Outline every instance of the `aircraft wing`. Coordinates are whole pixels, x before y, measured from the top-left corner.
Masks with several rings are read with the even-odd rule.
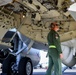
[[[67,9],[68,9],[68,8],[73,2],[69,0],[65,1],[65,0],[60,1],[62,0],[54,0],[56,1],[51,0],[43,1],[45,0],[40,1],[42,0],[14,0],[13,2],[10,0],[3,0],[1,1],[5,1],[9,2],[7,4],[3,4],[3,7],[1,4],[0,11],[1,9],[0,15],[0,19],[1,27],[6,30],[6,29],[15,28],[23,34],[28,37],[36,41],[44,43],[44,44],[47,43],[47,40],[46,40],[48,32],[49,32],[49,28],[48,28],[50,24],[50,23],[55,21],[59,24],[60,28],[59,34],[60,34],[61,39],[62,43],[64,41],[70,40],[76,37],[76,30],[75,25],[76,27],[76,22],[74,20],[71,16]],[[5,3],[7,2],[2,2]]]
[[[8,3],[0,6],[0,29],[3,29],[3,31],[1,30],[3,33],[4,31],[3,35],[2,33],[0,38],[2,41],[3,36],[7,31],[8,30],[14,28],[15,28],[25,36],[28,38],[33,40],[37,42],[32,46],[37,48],[37,46],[40,42],[41,45],[38,46],[39,50],[40,48],[43,49],[47,49],[47,35],[49,31],[49,26],[51,22],[55,22],[55,21],[59,24],[60,30],[58,32],[61,38],[61,42],[63,42],[74,39],[75,37],[76,39],[76,23],[75,21],[70,14],[67,9],[71,6],[70,5],[74,3],[74,2],[70,0],[64,1],[66,0],[54,0],[56,1],[51,0],[43,1],[45,0],[40,1],[42,0],[14,0],[12,3],[12,0],[7,0]],[[6,0],[2,0],[0,3],[3,1],[7,1]],[[7,42],[9,40],[8,38]],[[5,3],[7,2],[2,2]]]

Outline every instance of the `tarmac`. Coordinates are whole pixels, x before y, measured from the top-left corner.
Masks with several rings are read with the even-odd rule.
[[[63,75],[76,75],[76,68],[72,68],[72,69],[69,68],[67,69],[63,72]],[[45,75],[46,74],[46,70],[48,69],[33,69],[33,75]],[[0,73],[2,73],[2,69],[0,69]],[[54,74],[53,73],[53,75],[54,75]]]
[[[33,71],[33,75],[45,75],[47,69],[34,69]],[[65,70],[62,75],[76,75],[76,68],[74,69],[69,69],[69,68]],[[54,74],[53,73],[53,75],[54,75]]]

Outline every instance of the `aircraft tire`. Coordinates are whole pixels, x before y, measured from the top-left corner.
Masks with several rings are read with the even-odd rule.
[[[4,59],[8,56],[8,52],[5,52],[0,50],[0,63],[2,64]]]
[[[15,63],[15,57],[13,55],[9,55],[3,62],[2,69],[2,73],[4,73],[8,75],[12,75],[11,72],[12,71],[11,68],[12,65],[14,61]]]
[[[19,75],[32,75],[33,71],[33,66],[31,60],[28,58],[22,58],[19,63],[18,72],[19,70],[18,74],[19,72]]]

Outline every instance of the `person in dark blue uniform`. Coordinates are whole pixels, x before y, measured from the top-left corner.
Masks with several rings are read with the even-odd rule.
[[[48,68],[46,72],[46,75],[52,75],[52,71],[54,70],[54,75],[62,75],[62,71],[61,60],[63,58],[62,49],[61,51],[60,37],[58,33],[57,32],[59,29],[59,27],[57,23],[51,23],[50,27],[50,31],[47,36],[47,39],[49,47],[48,53],[49,59],[49,63]],[[54,67],[54,68],[53,69],[53,67]]]

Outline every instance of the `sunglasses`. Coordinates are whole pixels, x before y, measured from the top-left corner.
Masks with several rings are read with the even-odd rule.
[[[58,24],[55,24],[55,26],[58,26]]]

